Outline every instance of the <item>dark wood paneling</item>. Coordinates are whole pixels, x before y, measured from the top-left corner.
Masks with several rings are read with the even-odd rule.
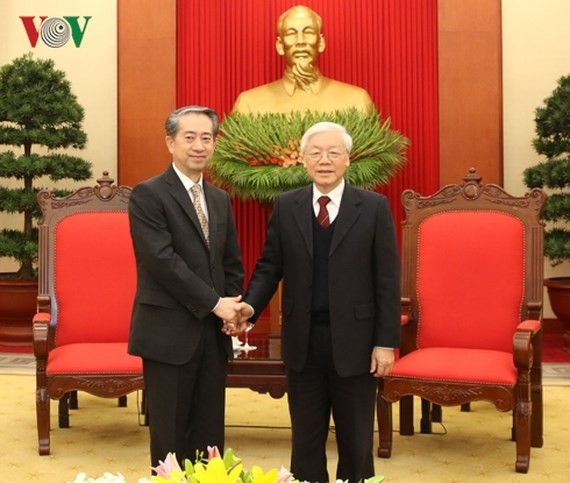
[[[438,0],[439,44],[440,178],[441,185],[455,183],[467,174],[469,167],[475,167],[486,183],[503,183],[502,108],[501,0]]]
[[[175,108],[176,90],[176,0],[119,0],[118,6],[118,183],[126,185],[134,185],[143,180],[162,171],[171,160],[165,145],[164,122],[169,112]]]

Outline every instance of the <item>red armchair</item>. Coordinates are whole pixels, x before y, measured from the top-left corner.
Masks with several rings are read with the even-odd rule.
[[[497,185],[481,183],[481,179],[472,168],[461,185],[448,185],[433,195],[424,197],[410,190],[404,191],[402,198],[407,217],[403,225],[402,254],[402,297],[404,311],[402,349],[391,374],[380,381],[378,402],[379,440],[378,456],[388,458],[392,454],[392,403],[400,400],[400,434],[413,435],[413,395],[441,406],[463,405],[479,400],[489,401],[500,411],[513,411],[512,439],[516,441],[516,471],[526,473],[529,467],[530,447],[541,447],[543,443],[542,427],[543,415],[541,371],[541,316],[543,289],[543,225],[539,218],[546,196],[541,190],[534,189],[522,197],[511,196]]]
[[[66,198],[57,198],[47,191],[40,192],[37,198],[44,216],[39,224],[39,274],[38,311],[33,320],[33,348],[36,359],[36,403],[39,455],[50,454],[50,399],[67,400],[74,391],[84,391],[100,397],[115,398],[143,388],[142,365],[140,358],[126,354],[132,305],[136,282],[136,271],[128,220],[127,209],[131,188],[117,187],[105,172],[95,188],[82,188]]]

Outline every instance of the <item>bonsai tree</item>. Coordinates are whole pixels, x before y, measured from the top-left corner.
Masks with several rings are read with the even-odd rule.
[[[71,86],[63,71],[56,70],[52,60],[33,59],[32,54],[27,54],[0,68],[0,145],[12,146],[17,149],[0,152],[0,178],[17,180],[0,187],[0,212],[23,215],[22,230],[3,229],[0,233],[0,256],[12,258],[20,264],[20,268],[10,277],[17,278],[34,278],[38,250],[35,223],[41,214],[37,201],[37,193],[41,188],[33,184],[40,178],[48,178],[53,182],[65,179],[80,181],[91,178],[91,164],[83,159],[63,153],[60,149],[69,148],[84,149],[88,137],[82,129],[84,110],[71,90]],[[66,191],[57,190],[59,195],[65,195]],[[13,187],[18,183],[22,184],[18,187]]]
[[[547,200],[542,216],[544,220],[557,223],[545,231],[545,254],[553,266],[570,259],[570,231],[566,226],[570,219],[570,75],[559,79],[557,88],[553,92],[535,112],[536,132],[536,137],[533,141],[534,150],[547,158],[535,166],[528,168],[524,171],[524,181],[527,187],[532,188],[536,187],[541,188],[545,187],[554,190]]]

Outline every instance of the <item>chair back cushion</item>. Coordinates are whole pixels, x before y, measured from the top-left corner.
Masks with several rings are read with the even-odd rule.
[[[524,226],[519,219],[508,213],[488,211],[451,211],[432,215],[424,220],[419,228],[418,240],[417,283],[419,309],[418,348],[439,347],[486,349],[512,352],[512,338],[516,325],[520,322],[524,291],[525,258],[524,249]]]
[[[112,212],[98,212],[77,213],[63,218],[56,227],[54,249],[54,284],[57,313],[56,346],[73,343],[96,342],[126,342],[128,338],[132,305],[136,286],[136,270],[133,250],[129,230],[128,216],[126,211]]]

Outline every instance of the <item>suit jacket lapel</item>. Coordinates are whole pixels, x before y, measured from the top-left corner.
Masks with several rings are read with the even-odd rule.
[[[299,228],[308,250],[311,256],[313,255],[313,242],[312,219],[312,185],[300,190],[294,200],[293,215],[295,222]]]
[[[202,241],[207,246],[201,227],[199,220],[189,193],[186,190],[180,179],[172,167],[171,165],[165,173],[165,178],[166,182],[169,186],[169,192],[180,206],[182,207],[184,211],[196,227],[201,236]],[[209,222],[210,229],[213,224],[210,217]]]
[[[332,255],[352,226],[360,216],[360,207],[361,201],[357,191],[349,185],[345,184],[340,206],[340,209],[336,219],[336,223],[330,249],[329,255]]]

